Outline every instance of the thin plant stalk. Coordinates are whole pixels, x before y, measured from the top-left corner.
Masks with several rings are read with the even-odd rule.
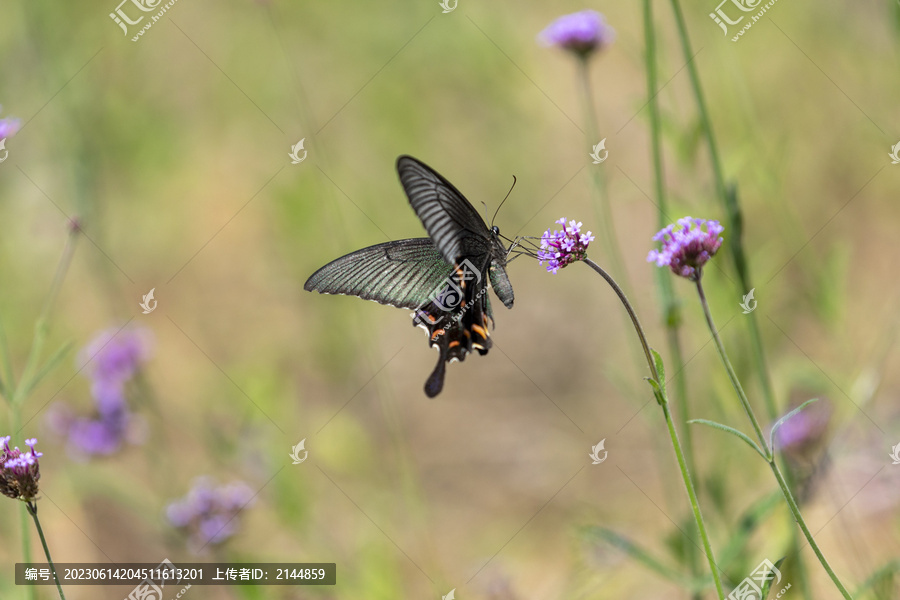
[[[684,454],[665,394],[656,393],[656,398],[662,409],[685,487],[688,494],[693,514],[709,565],[712,577],[720,600],[724,600],[725,596],[709,536],[702,516],[698,500]],[[659,384],[664,385],[660,380],[660,376],[645,334],[638,318],[632,306],[623,290],[607,272],[587,257],[584,262],[605,279],[621,301],[629,316],[639,339],[653,380]]]
[[[654,187],[659,229],[663,229],[670,220],[667,214],[667,199],[665,187],[661,135],[661,122],[658,99],[658,80],[656,35],[653,17],[653,0],[643,0],[643,13],[645,40],[645,59],[651,150],[654,178]],[[670,357],[676,371],[680,371],[683,365],[680,337],[681,314],[679,301],[675,294],[671,278],[663,270],[656,270],[657,283],[661,299],[663,317]],[[681,425],[681,434],[684,441],[685,458],[689,472],[697,473],[694,451],[692,429],[688,422],[691,418],[687,400],[688,396],[685,377],[676,376],[676,399],[678,403],[678,414]],[[699,576],[699,566],[695,552],[689,547],[687,552],[689,565],[694,576]],[[699,597],[699,591],[694,597]]]
[[[712,317],[700,278],[698,277],[696,284],[698,293],[706,321],[714,340],[718,352],[724,367],[738,396],[740,402],[752,425],[759,442],[759,447],[765,450],[765,457],[781,489],[785,499],[794,518],[823,567],[839,591],[846,600],[853,600],[851,596],[828,562],[811,533],[802,515],[798,504],[776,460],[774,449],[769,446],[742,386],[728,357]]]
[[[71,263],[79,228],[75,226],[71,226],[64,250],[54,275],[50,290],[35,325],[34,335],[28,357],[21,376],[17,383],[14,377],[11,358],[5,334],[0,325],[0,365],[3,369],[5,377],[3,389],[5,399],[9,402],[12,431],[17,434],[22,430],[21,410],[30,390],[34,388],[35,376],[49,329],[49,316]],[[30,529],[28,525],[28,514],[32,511],[24,504],[20,509],[21,539],[23,562],[31,562],[31,546]],[[36,596],[36,590],[31,586],[27,586],[28,597],[33,600]],[[40,533],[40,526],[37,521],[36,510],[32,515]]]
[[[744,255],[740,232],[742,219],[736,192],[728,189],[725,182],[719,153],[697,67],[694,58],[694,54],[679,0],[670,0],[674,14],[684,58],[686,62],[692,89],[707,144],[716,191],[728,217],[729,228],[732,232],[731,254],[739,277],[742,290],[746,293],[753,288],[750,281],[749,271]],[[752,348],[768,417],[773,421],[778,414],[771,382],[769,377],[765,353],[756,315],[751,313],[748,320]]]
[[[22,557],[24,563],[30,563],[32,558],[30,528],[28,516],[29,514],[25,503],[19,503],[20,528],[21,534]],[[21,410],[19,406],[13,405],[11,408],[11,426],[13,431],[18,431],[21,426]],[[26,586],[27,593],[29,600],[35,600],[36,596],[36,588],[33,586]]]
[[[52,575],[53,574],[59,595],[60,600],[65,600],[65,596],[60,583],[45,537],[38,516],[37,503],[30,501],[25,503],[28,512],[32,517],[40,538]]]

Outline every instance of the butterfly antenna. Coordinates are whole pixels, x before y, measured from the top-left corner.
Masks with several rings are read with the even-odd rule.
[[[507,194],[496,210],[491,220],[491,227],[493,227],[494,221],[500,209],[505,202],[509,197],[516,184],[517,180],[514,174],[513,176],[513,182]]]

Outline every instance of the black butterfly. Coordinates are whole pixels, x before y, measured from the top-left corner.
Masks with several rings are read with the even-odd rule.
[[[415,310],[412,322],[428,332],[430,346],[437,346],[440,353],[437,365],[425,384],[425,394],[432,398],[442,391],[447,361],[462,361],[473,348],[484,356],[492,345],[488,329],[488,320],[493,327],[493,317],[487,291],[488,278],[496,294],[507,308],[513,308],[514,296],[505,268],[510,250],[503,245],[498,228],[494,226],[489,229],[473,206],[450,182],[425,164],[409,156],[400,156],[397,162],[399,177],[412,207],[424,225],[429,237],[392,241],[365,248],[339,258],[319,269],[305,283],[304,290],[329,294],[346,294],[388,305]]]

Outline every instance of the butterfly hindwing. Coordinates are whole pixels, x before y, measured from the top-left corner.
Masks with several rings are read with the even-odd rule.
[[[438,348],[439,356],[436,366],[425,385],[426,396],[435,397],[442,389],[447,363],[465,360],[466,354],[476,350],[484,356],[492,345],[489,332],[489,322],[492,323],[487,288],[465,265],[458,265],[450,279],[450,288],[446,287],[437,297],[414,313],[414,324],[422,326],[428,334],[430,346]]]

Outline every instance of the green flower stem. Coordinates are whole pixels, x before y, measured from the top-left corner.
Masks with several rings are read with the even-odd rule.
[[[689,36],[679,0],[670,0],[675,18],[684,58],[687,62],[687,67],[692,88],[707,143],[717,195],[722,203],[728,217],[729,228],[735,233],[739,233],[741,228],[741,212],[737,201],[736,192],[729,192],[725,182],[717,146]],[[768,417],[773,420],[777,417],[777,410],[758,324],[755,313],[750,313],[748,321],[751,333],[751,342],[766,406]],[[754,288],[751,284],[740,235],[735,235],[731,254],[740,279],[743,294]]]
[[[728,357],[712,317],[702,284],[698,277],[696,284],[703,311],[718,352],[744,410],[750,420],[758,438],[760,447],[765,449],[766,459],[782,491],[784,497],[794,518],[823,567],[839,591],[846,600],[852,600],[852,597],[837,576],[823,554],[805,522],[798,505],[770,447],[767,442],[757,419]]]
[[[661,122],[657,92],[658,82],[656,38],[653,20],[653,0],[644,0],[643,5],[648,106],[655,195],[659,229],[665,228],[669,221],[664,176],[661,135]],[[662,302],[663,312],[663,321],[666,327],[669,352],[675,368],[680,370],[683,365],[679,330],[681,322],[680,306],[674,291],[671,278],[664,270],[656,270],[657,282]],[[697,473],[693,447],[692,429],[687,423],[690,419],[687,401],[686,377],[677,377],[676,382],[679,405],[679,419],[682,425],[681,432],[684,442],[685,456],[690,472]],[[693,553],[691,553],[691,563],[695,566]]]
[[[59,582],[59,579],[56,573],[56,569],[52,559],[50,553],[38,516],[37,504],[33,500],[25,503],[28,512],[32,517],[40,538],[44,551],[46,557],[55,580],[60,599],[65,600],[65,596]]]
[[[719,599],[724,600],[725,596],[718,569],[697,497],[685,459],[683,450],[668,406],[668,402],[664,394],[657,392],[656,397],[662,409],[685,487],[689,497],[694,517],[704,548]],[[635,312],[623,290],[608,273],[587,257],[584,262],[605,279],[621,301],[629,316],[642,346],[652,378],[662,386],[664,382],[659,381],[659,374],[643,329]]]
[[[24,563],[30,563],[32,555],[31,546],[30,527],[28,521],[28,512],[25,503],[19,503],[20,529],[21,533],[22,559]],[[10,410],[11,412],[11,427],[12,431],[17,432],[21,427],[21,411],[20,407],[16,405],[12,405]],[[33,586],[26,586],[26,588],[29,600],[35,600],[36,596],[36,588]]]
[[[77,226],[70,226],[62,256],[58,264],[49,292],[35,326],[34,336],[27,360],[18,386],[15,387],[11,394],[11,401],[14,406],[21,406],[27,393],[32,387],[32,378],[38,366],[49,329],[49,316],[69,268],[73,256],[78,235],[80,230]]]
[[[765,451],[767,461],[772,461],[772,451],[768,446],[765,436],[733,367],[727,356],[725,349],[713,320],[701,281],[701,277],[697,278],[696,285],[707,324],[712,334],[718,352],[732,384],[738,396],[744,410],[750,420],[760,445]]]

